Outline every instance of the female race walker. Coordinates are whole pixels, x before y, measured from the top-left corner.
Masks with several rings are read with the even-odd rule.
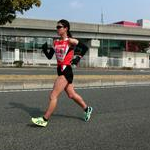
[[[31,118],[32,122],[37,125],[45,127],[47,125],[48,121],[52,114],[57,104],[58,98],[62,91],[65,90],[69,98],[73,99],[77,104],[81,106],[84,111],[84,120],[87,121],[89,120],[92,112],[93,108],[88,106],[84,101],[80,95],[75,92],[74,87],[72,82],[73,80],[73,74],[72,70],[71,65],[77,65],[88,49],[88,47],[76,39],[72,38],[70,31],[70,25],[68,21],[63,19],[59,21],[58,21],[56,26],[58,34],[61,38],[59,40],[55,40],[53,44],[53,48],[50,48],[50,50],[48,53],[47,48],[48,48],[47,43],[43,44],[42,49],[48,59],[52,58],[54,53],[55,53],[57,61],[57,70],[58,76],[55,81],[54,84],[53,89],[49,96],[49,104],[47,109],[43,117]],[[74,49],[77,48],[81,49],[81,51],[80,55],[77,55],[73,60],[74,54]]]

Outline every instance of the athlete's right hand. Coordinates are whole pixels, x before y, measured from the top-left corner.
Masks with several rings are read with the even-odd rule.
[[[48,46],[46,41],[42,46],[42,50],[45,51],[43,50],[47,50]]]

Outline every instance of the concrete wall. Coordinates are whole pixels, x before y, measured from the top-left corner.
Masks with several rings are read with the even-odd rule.
[[[123,66],[127,67],[140,68],[149,68],[149,55],[145,53],[141,53],[127,52],[123,52]]]
[[[128,52],[124,51],[125,52],[111,52],[111,57],[113,57],[119,60],[120,59],[122,59],[122,67],[126,67],[137,68],[149,68],[149,54],[143,53]]]
[[[100,41],[98,40],[90,40],[88,44],[89,48],[88,55],[89,59],[88,63],[89,61],[89,67],[98,67],[99,65],[98,53],[98,49],[100,45]]]

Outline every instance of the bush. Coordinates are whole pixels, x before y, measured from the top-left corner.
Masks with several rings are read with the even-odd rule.
[[[13,63],[15,66],[20,68],[21,66],[22,68],[23,62],[24,61],[20,60],[18,61],[14,61]]]
[[[123,70],[133,70],[133,68],[131,67],[122,67]]]

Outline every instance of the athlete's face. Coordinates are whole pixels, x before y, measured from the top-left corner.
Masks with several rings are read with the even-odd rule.
[[[56,27],[58,35],[61,36],[63,36],[67,34],[67,27],[65,27],[60,23],[58,23]]]

